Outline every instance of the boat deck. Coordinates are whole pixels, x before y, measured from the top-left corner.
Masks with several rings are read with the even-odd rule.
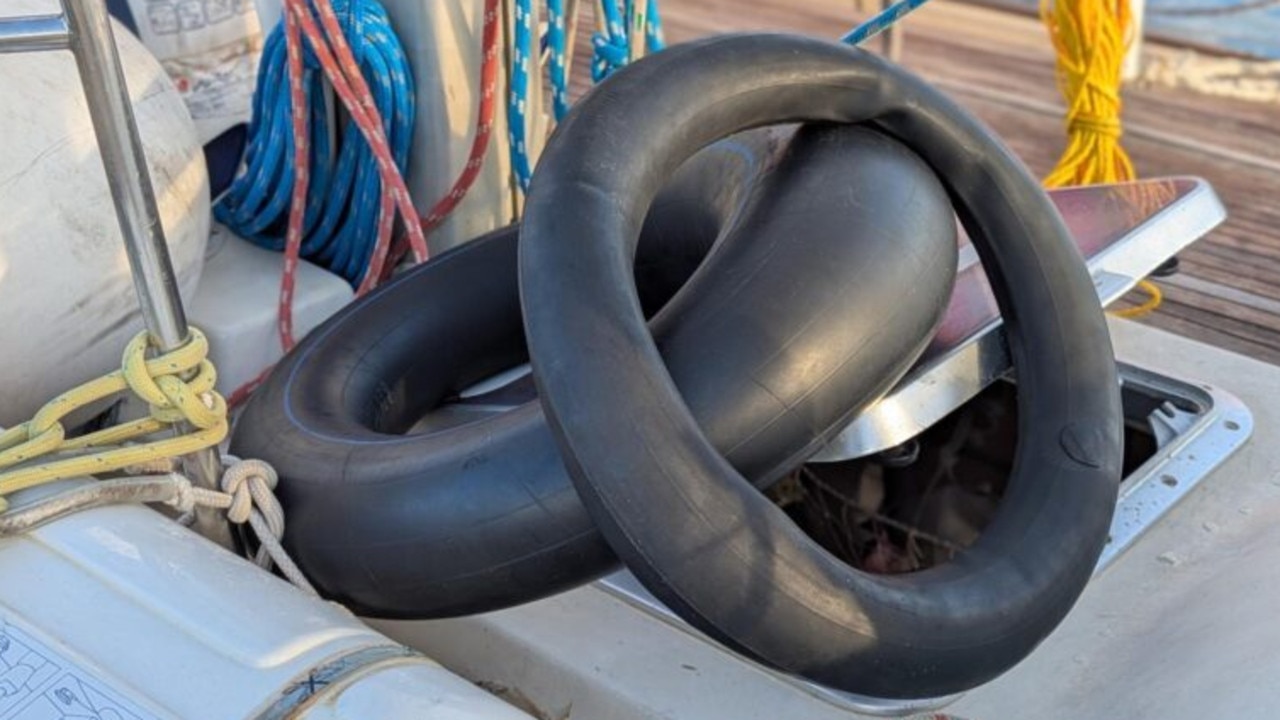
[[[1225,224],[1180,255],[1181,273],[1158,282],[1166,294],[1163,306],[1140,321],[1272,363],[1280,364],[1280,106],[1207,96],[1187,90],[1128,85],[1124,94],[1125,144],[1140,175],[1198,175],[1211,182],[1229,210]],[[1032,17],[948,0],[936,0],[906,20],[902,64],[926,77],[989,124],[1040,176],[1052,167],[1064,143],[1063,108],[1054,77],[1052,50],[1042,26]],[[714,33],[745,30],[789,30],[833,38],[865,16],[852,0],[675,0],[662,4],[664,27],[669,43]],[[1170,53],[1172,49],[1149,44],[1146,51]],[[589,9],[580,28],[590,28]]]

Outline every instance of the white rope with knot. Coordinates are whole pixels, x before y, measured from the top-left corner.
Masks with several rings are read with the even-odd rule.
[[[232,461],[222,475],[220,491],[196,486],[185,476],[177,472],[107,479],[71,489],[19,508],[0,512],[0,538],[20,535],[72,513],[109,505],[125,503],[163,503],[188,516],[197,506],[224,510],[229,521],[235,524],[249,524],[258,539],[259,547],[253,561],[264,569],[278,568],[287,580],[308,594],[319,595],[287,553],[281,542],[285,526],[283,509],[273,493],[279,479],[274,469],[264,461],[227,458]]]
[[[221,477],[221,492],[196,486],[182,475],[174,474],[167,476],[175,479],[176,496],[168,503],[182,513],[189,513],[197,506],[225,510],[228,521],[237,525],[248,523],[253,530],[260,547],[253,559],[258,566],[268,570],[274,565],[292,583],[309,594],[319,595],[289,556],[280,541],[285,529],[284,511],[273,491],[278,483],[278,475],[273,467],[264,461],[227,458],[232,461]]]

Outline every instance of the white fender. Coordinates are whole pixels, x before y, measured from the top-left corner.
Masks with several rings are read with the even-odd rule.
[[[125,341],[143,327],[120,233],[75,63],[69,51],[0,55],[0,393],[0,426],[20,423],[55,394],[117,367]],[[114,29],[173,263],[184,298],[194,294],[209,228],[209,187],[201,145],[182,99],[159,64],[128,31],[116,24]],[[5,16],[50,12],[49,3],[36,0],[5,0]]]

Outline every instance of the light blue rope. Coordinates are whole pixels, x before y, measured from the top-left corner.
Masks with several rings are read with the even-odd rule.
[[[842,37],[841,41],[850,45],[858,45],[886,30],[904,17],[928,2],[930,0],[900,0],[857,26]]]
[[[311,174],[304,217],[302,256],[335,272],[354,284],[361,280],[375,245],[382,188],[375,159],[354,121],[346,123],[337,144],[336,161],[326,105],[324,75],[305,35],[303,39],[304,83],[311,143]],[[263,247],[278,251],[283,250],[295,164],[283,21],[274,28],[264,46],[255,93],[244,170],[214,207],[215,217],[239,235]],[[333,5],[341,27],[382,118],[395,163],[404,173],[411,147],[415,108],[413,82],[408,60],[383,7],[375,0],[335,0]]]
[[[513,46],[511,82],[507,110],[511,164],[520,189],[527,191],[532,174],[526,135],[527,114],[536,110],[537,105],[529,102],[530,74],[538,69],[538,59],[533,50],[533,0],[515,0],[515,36]],[[551,56],[549,72],[554,119],[559,122],[568,112],[570,107],[567,56],[568,43],[574,40],[568,37],[568,19],[565,13],[565,0],[547,0],[548,32],[539,47],[545,46]],[[592,77],[596,83],[628,62],[629,26],[615,0],[601,0],[601,11],[606,19],[606,32],[593,35]],[[656,0],[646,0],[645,39],[648,52],[657,52],[665,46]],[[634,16],[633,0],[627,0],[626,19]]]
[[[547,0],[548,16],[548,46],[550,53],[550,74],[554,117],[558,123],[569,111],[568,85],[567,49],[569,40],[567,36],[567,19],[565,15],[565,0]]]
[[[514,4],[515,20],[511,82],[508,105],[508,126],[511,161],[520,189],[527,192],[531,176],[531,172],[526,143],[526,114],[532,110],[528,101],[531,68],[537,68],[537,61],[532,52],[533,21],[532,0],[516,0]]]
[[[527,191],[532,174],[528,156],[525,130],[527,113],[532,110],[528,98],[531,68],[537,68],[537,59],[533,54],[532,0],[515,0],[516,21],[512,79],[508,107],[508,121],[512,165],[521,191]],[[629,62],[630,29],[635,16],[637,0],[623,0],[623,7],[619,7],[618,0],[600,0],[599,11],[604,21],[604,31],[593,34],[592,79],[598,83]],[[569,110],[566,56],[567,36],[564,0],[547,0],[549,32],[543,42],[550,53],[550,75],[554,117],[559,122]],[[856,27],[840,39],[847,44],[858,45],[887,29],[907,15],[925,4],[929,0],[901,0]],[[648,52],[657,52],[665,47],[657,0],[645,0],[645,41]]]
[[[604,32],[596,32],[592,38],[594,52],[592,64],[592,79],[597,83],[628,63],[631,20],[635,11],[632,0],[625,0],[625,7],[620,9],[616,0],[600,0],[600,11],[605,21]],[[645,42],[648,52],[657,52],[665,47],[657,0],[646,0]]]

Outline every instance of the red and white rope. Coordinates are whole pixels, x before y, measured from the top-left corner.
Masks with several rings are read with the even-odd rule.
[[[284,262],[277,318],[279,335],[284,352],[290,350],[294,344],[292,308],[297,268],[301,249],[305,209],[310,177],[309,135],[307,126],[306,97],[302,82],[303,74],[302,52],[298,22],[291,13],[284,13],[288,76],[291,107],[291,120],[294,148],[295,180],[292,192],[284,255]]]
[[[484,163],[492,135],[497,103],[497,83],[499,68],[499,45],[500,11],[499,0],[485,0],[482,35],[482,58],[480,78],[480,97],[474,134],[466,163],[449,191],[439,199],[422,220],[423,231],[428,233],[440,225],[456,208],[466,196],[478,177]],[[389,274],[390,270],[403,256],[406,250],[402,243],[393,254],[393,261],[384,273],[384,277]]]
[[[314,0],[320,21],[318,25],[305,0],[285,0],[286,40],[291,103],[291,123],[295,153],[295,183],[292,192],[278,310],[278,332],[283,350],[287,352],[296,344],[293,329],[293,301],[304,226],[305,210],[310,172],[310,138],[303,78],[301,38],[305,35],[332,86],[374,153],[383,187],[377,238],[370,262],[355,294],[362,296],[383,280],[410,249],[419,263],[430,256],[424,234],[442,223],[464,198],[480,173],[492,134],[496,102],[499,53],[499,0],[485,0],[482,36],[483,54],[480,82],[481,93],[475,132],[468,159],[449,192],[433,206],[425,218],[419,218],[405,183],[393,159],[373,97],[346,40],[329,0]],[[269,376],[270,368],[229,395],[228,404],[233,408],[242,403]],[[403,219],[407,242],[399,243],[393,253],[391,239],[397,210]]]

